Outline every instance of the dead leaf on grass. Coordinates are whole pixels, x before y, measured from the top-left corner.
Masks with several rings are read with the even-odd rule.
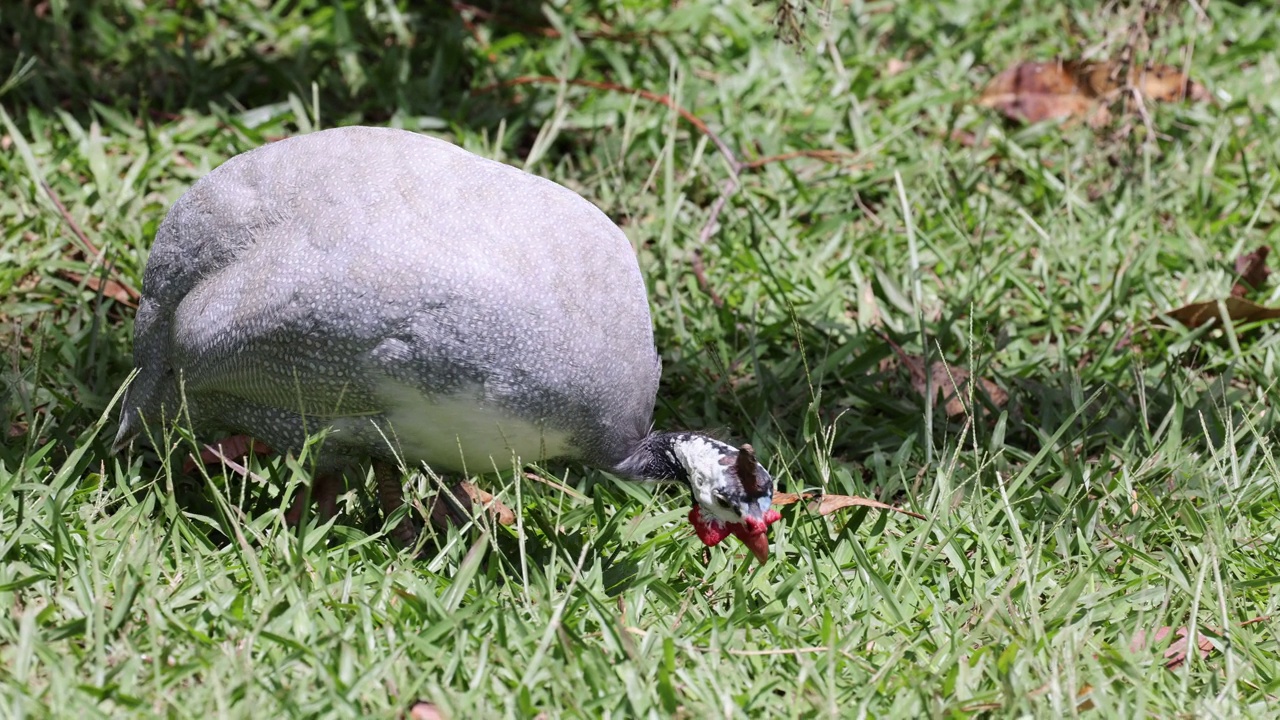
[[[63,270],[59,273],[70,281],[78,284],[82,283],[91,290],[101,292],[103,296],[132,308],[136,309],[137,305],[135,301],[136,293],[119,282],[112,279],[103,280],[96,276],[86,276],[70,270]]]
[[[1095,705],[1089,696],[1090,696],[1093,690],[1092,685],[1086,684],[1077,691],[1077,701],[1078,699],[1077,709],[1082,711],[1094,709]]]
[[[1172,631],[1176,638],[1163,654],[1166,668],[1174,669],[1180,666],[1186,659],[1189,653],[1189,630],[1185,627],[1180,627],[1175,630],[1169,626],[1163,626],[1154,631],[1152,642],[1152,646],[1162,642]],[[1198,632],[1197,637],[1197,643],[1201,659],[1206,659],[1214,649],[1212,642],[1207,638],[1203,632]],[[1145,630],[1140,630],[1132,637],[1129,650],[1136,653],[1144,649],[1147,645],[1146,638],[1147,634]]]
[[[823,516],[829,515],[843,508],[857,506],[868,507],[900,513],[919,519],[926,519],[923,515],[878,501],[863,497],[827,494],[806,493],[802,494],[775,492],[773,499],[773,505],[780,506],[794,504],[804,500],[810,500],[807,506],[809,510]]]
[[[1144,99],[1171,102],[1189,98],[1196,101],[1208,100],[1211,96],[1203,86],[1193,82],[1175,67],[1163,65],[1130,68],[1127,80],[1122,65],[1113,61],[1058,60],[1046,62],[1022,62],[999,73],[987,84],[978,102],[980,106],[993,108],[1012,119],[1032,123],[1055,119],[1084,118],[1093,127],[1104,125],[1111,119],[1107,105],[1127,89],[1134,88]]]
[[[472,507],[479,506],[487,510],[500,525],[509,526],[515,523],[515,514],[511,509],[491,494],[479,488],[472,483],[464,481],[453,485],[453,491],[460,491],[466,495],[465,499],[455,493],[453,501],[445,496],[452,493],[447,490],[437,494],[428,513],[432,523],[437,528],[445,528],[451,523],[463,521],[470,516]],[[452,516],[458,515],[457,520]],[[460,504],[464,507],[455,507]]]
[[[950,140],[962,146],[972,148],[978,146],[979,142],[977,135],[970,131],[962,129],[953,129],[948,136]],[[982,144],[983,148],[989,145],[989,141],[984,141]]]
[[[1266,321],[1280,319],[1280,309],[1266,307],[1239,297],[1232,296],[1219,300],[1211,300],[1192,303],[1167,312],[1167,316],[1190,328],[1197,328],[1212,321],[1220,320],[1224,313],[1226,319],[1234,324]],[[1158,316],[1153,321],[1162,325],[1161,320]]]
[[[934,361],[930,366],[929,378],[924,371],[925,360],[920,356],[900,352],[899,357],[910,373],[912,388],[928,401],[936,403],[940,395],[944,400],[944,409],[948,417],[956,417],[965,414],[968,409],[965,404],[969,397],[969,386],[973,376],[969,371],[942,361]],[[1008,394],[991,380],[979,377],[977,386],[978,392],[986,396],[993,407],[1000,408],[1008,401]],[[932,397],[926,396],[931,391]]]
[[[887,63],[883,73],[885,77],[892,77],[901,73],[910,67],[909,63],[896,58],[890,58]]]
[[[971,373],[965,369],[949,365],[942,361],[934,361],[931,366],[931,381],[928,386],[933,389],[934,397],[929,399],[936,402],[939,393],[945,399],[944,409],[948,417],[957,417],[965,414],[968,410],[965,404],[969,398],[969,386],[973,379]],[[1000,408],[1008,401],[1008,394],[991,380],[979,376],[977,389],[979,394],[985,395],[993,407]],[[913,388],[924,397],[927,390],[923,373],[923,359],[917,358],[921,369],[919,373],[912,372]]]
[[[1267,259],[1271,251],[1270,246],[1262,245],[1252,252],[1243,255],[1236,259],[1234,266],[1235,271],[1239,279],[1232,288],[1231,296],[1243,297],[1262,288],[1270,274],[1270,270],[1267,266]]]
[[[1246,296],[1260,289],[1271,274],[1266,262],[1272,248],[1264,245],[1237,258],[1233,266],[1239,279],[1233,286],[1229,296],[1220,300],[1209,300],[1192,303],[1167,312],[1167,316],[1190,328],[1196,328],[1225,316],[1233,324],[1256,322],[1280,319],[1280,308],[1270,308],[1247,300]],[[1161,319],[1157,318],[1153,321],[1159,323]]]
[[[422,701],[416,701],[410,709],[408,715],[408,720],[444,720],[444,715],[437,706],[433,703]]]
[[[885,333],[878,333],[890,346],[901,363],[906,366],[909,372],[913,389],[928,401],[936,403],[940,393],[944,400],[944,408],[948,418],[965,414],[969,410],[965,403],[970,398],[969,386],[972,381],[972,373],[943,361],[934,361],[930,366],[928,376],[925,371],[925,360],[921,356],[908,353]],[[979,376],[976,395],[983,396],[996,408],[1004,407],[1009,395],[993,381]],[[881,371],[887,370],[888,364],[882,360]]]
[[[473,502],[481,505],[491,512],[499,524],[506,526],[514,525],[516,519],[513,511],[507,506],[491,494],[469,483],[464,482],[463,486]]]
[[[1096,97],[1086,93],[1074,76],[1074,62],[1024,62],[1002,72],[993,78],[984,89],[978,105],[995,109],[1011,119],[1032,123],[1045,120],[1088,116],[1097,106]]]

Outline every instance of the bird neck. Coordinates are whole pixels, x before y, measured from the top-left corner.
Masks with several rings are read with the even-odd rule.
[[[633,479],[649,481],[676,481],[688,485],[690,481],[690,471],[696,468],[703,470],[701,475],[710,476],[709,468],[703,469],[701,465],[722,464],[736,455],[735,448],[704,435],[688,432],[651,432],[641,443],[635,452],[616,466],[614,471]]]
[[[676,449],[681,442],[687,441],[694,434],[681,432],[650,432],[633,453],[615,466],[614,471],[631,479],[646,481],[673,481],[688,484],[688,472],[677,455]]]

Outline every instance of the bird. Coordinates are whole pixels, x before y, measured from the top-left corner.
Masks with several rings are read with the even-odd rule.
[[[627,480],[681,483],[691,491],[690,521],[698,538],[709,547],[733,534],[763,563],[768,557],[767,529],[780,515],[771,507],[774,481],[749,444],[737,447],[698,432],[654,430],[653,415],[661,371],[644,280],[633,248],[621,229],[591,202],[560,184],[465,150],[443,139],[399,129],[348,126],[282,139],[234,156],[199,180],[172,206],[159,227],[145,267],[133,335],[135,375],[124,391],[115,453],[142,436],[158,446],[159,429],[182,423],[198,433],[224,432],[257,439],[280,451],[298,451],[311,435],[324,433],[311,490],[323,516],[331,514],[342,475],[371,465],[384,514],[404,505],[402,468],[424,465],[440,473],[483,474],[519,462],[566,461],[603,469]],[[418,533],[403,521],[391,534],[405,545]]]

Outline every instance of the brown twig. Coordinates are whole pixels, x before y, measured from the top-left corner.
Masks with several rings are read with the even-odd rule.
[[[723,299],[711,286],[706,276],[704,261],[700,250],[694,250],[692,256],[691,267],[700,289],[710,297],[714,305],[718,308],[723,306]]]
[[[464,4],[455,2],[453,6],[463,26],[476,42],[487,52],[489,49],[489,44],[482,36],[479,29],[463,9],[470,8],[475,11],[472,15],[489,14],[487,12]],[[488,51],[487,58],[490,62],[497,62],[497,55]]]
[[[586,501],[587,497],[574,489],[560,483],[547,479],[536,473],[530,472],[525,472],[524,476],[528,479],[545,484],[576,499],[580,501]]]
[[[710,213],[699,234],[699,240],[702,245],[707,244],[718,228],[718,218],[723,209],[727,204],[730,197],[736,193],[740,186],[739,176],[735,173],[724,185],[720,195],[710,208]]]
[[[95,257],[101,260],[101,252],[90,240],[71,215],[63,202],[46,181],[40,180],[41,185],[47,195],[55,205],[62,217],[81,244],[89,257]]]
[[[844,151],[825,149],[812,149],[808,150],[798,150],[776,155],[767,156],[744,162],[740,170],[757,169],[768,164],[802,157],[816,159],[832,164],[839,164],[843,162],[851,162],[861,157],[861,153],[853,153]],[[873,166],[870,162],[858,167],[867,169]]]
[[[86,253],[86,258],[93,262],[101,262],[108,273],[114,277],[115,284],[124,291],[129,301],[125,303],[131,305],[141,297],[138,291],[125,282],[113,264],[105,261],[103,253],[87,236],[69,212],[67,208],[60,198],[46,181],[41,180],[40,184],[47,195],[54,204],[62,218],[80,243],[82,251]]]

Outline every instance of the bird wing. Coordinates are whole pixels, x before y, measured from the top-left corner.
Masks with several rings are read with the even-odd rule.
[[[291,266],[289,262],[255,263],[251,257],[201,281],[178,305],[172,326],[171,346],[187,394],[217,393],[242,398],[257,404],[316,417],[333,418],[378,413],[380,409],[368,373],[361,371],[365,358],[379,342],[379,316],[369,315],[363,323],[342,322],[352,314],[348,301],[338,296],[345,291],[316,271]],[[344,314],[333,308],[347,306]]]

